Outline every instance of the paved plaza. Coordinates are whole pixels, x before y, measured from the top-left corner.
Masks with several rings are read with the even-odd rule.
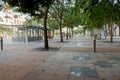
[[[93,39],[90,37],[75,37],[68,40],[64,40],[63,44],[59,42],[59,38],[50,39],[49,42],[50,50],[48,51],[43,50],[42,47],[44,46],[43,41],[38,42],[22,43],[17,43],[6,45],[4,45],[4,50],[2,51],[0,51],[0,80],[120,80],[120,38],[115,38],[115,41],[112,43],[109,42],[109,38],[107,39],[97,40],[96,54],[95,52],[94,54],[93,43]]]

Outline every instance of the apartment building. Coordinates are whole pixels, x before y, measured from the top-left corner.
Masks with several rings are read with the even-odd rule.
[[[24,24],[26,19],[25,18],[23,14],[12,12],[14,11],[10,10],[5,11],[4,9],[0,11],[0,24],[3,25],[23,25]]]

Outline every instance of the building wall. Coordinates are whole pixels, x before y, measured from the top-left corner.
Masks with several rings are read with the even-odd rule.
[[[7,25],[23,25],[26,20],[24,16],[23,18],[24,15],[19,14],[21,13],[16,13],[12,12],[12,10],[7,11],[9,12],[4,12],[2,9],[0,12],[0,24]]]
[[[24,24],[26,20],[23,14],[22,16],[20,13],[15,13],[11,10],[6,11],[2,10],[0,12],[0,25],[4,27],[8,27],[12,28],[13,31],[15,27],[13,29],[12,25],[24,25]],[[2,31],[0,31],[4,33],[2,34],[6,36],[3,36],[4,44],[12,44],[12,40],[13,32],[12,30],[12,36],[8,36],[6,32]],[[9,26],[6,26],[7,25]]]

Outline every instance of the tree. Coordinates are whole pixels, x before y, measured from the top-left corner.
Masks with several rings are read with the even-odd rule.
[[[25,24],[27,25],[31,25],[29,24],[34,25],[43,25],[42,19],[38,17],[32,16],[34,17],[30,17],[26,19]]]
[[[99,3],[101,7],[105,9],[105,12],[104,13],[107,19],[108,23],[110,23],[110,42],[113,42],[113,24],[120,20],[119,13],[120,15],[119,11],[120,13],[120,1],[118,0],[106,0],[102,1]],[[102,10],[103,10],[103,9],[102,8]]]
[[[10,37],[12,34],[12,29],[7,27],[1,26],[0,27],[0,33],[3,32],[7,33]]]
[[[93,28],[91,29],[98,27],[96,28],[102,27],[102,25],[110,23],[110,37],[111,35],[110,39],[111,43],[113,40],[113,36],[112,38],[113,34],[112,32],[113,28],[112,26],[114,21],[115,22],[116,22],[116,18],[118,22],[120,19],[119,15],[120,13],[119,14],[120,10],[120,1],[118,0],[76,0],[75,8],[76,8],[79,12],[81,8],[83,12],[82,15],[83,13],[83,18],[84,24],[88,26],[88,28]]]
[[[67,27],[66,30],[67,28],[66,33],[66,39],[68,39],[68,34],[70,38],[71,34],[70,36],[70,31],[72,31],[72,36],[73,34],[73,26],[78,25],[77,23],[80,23],[78,19],[79,18],[78,14],[76,15],[71,15],[73,6],[75,4],[71,1],[73,0],[56,0],[56,1],[52,6],[50,12],[50,14],[58,23],[60,31],[60,37],[61,35],[60,39],[61,43],[63,39],[62,36],[62,27],[66,26]]]
[[[70,38],[71,36],[70,31],[70,27],[72,26],[71,23],[72,25],[73,16],[71,14],[72,7],[70,5],[72,4],[70,0],[70,2],[68,1],[67,0],[64,6],[64,10],[63,21],[64,26],[66,26],[66,39]]]
[[[59,29],[58,26],[58,24],[56,20],[50,16],[48,18],[48,26],[53,29]]]
[[[0,11],[1,11],[3,6],[2,5],[1,3],[0,5]]]
[[[55,0],[55,1],[51,8],[50,15],[58,22],[60,33],[60,42],[63,42],[62,27],[63,20],[64,10],[64,4],[65,0]]]
[[[72,8],[69,7],[65,13],[63,20],[64,24],[67,24],[64,26],[68,27],[66,28],[70,30],[65,31],[67,32],[66,37],[67,40],[69,36],[69,39],[72,35],[73,37],[73,29],[75,26],[79,27],[77,26],[81,24],[81,14],[80,13],[73,15],[71,15],[72,11],[71,13],[72,9]],[[71,30],[71,34],[70,32]]]
[[[13,7],[14,7],[18,10],[17,11],[30,14],[32,16],[36,16],[40,18],[43,18],[44,22],[43,20],[44,26],[44,45],[45,49],[49,49],[49,47],[47,35],[47,22],[48,12],[50,7],[54,0],[30,0],[32,1],[28,0],[2,0],[6,3],[7,3]]]

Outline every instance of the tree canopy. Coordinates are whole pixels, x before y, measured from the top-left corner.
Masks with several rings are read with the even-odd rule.
[[[30,0],[32,1],[28,0],[4,0],[2,1],[6,2],[13,7],[16,7],[17,9],[17,11],[25,13],[29,13],[31,16],[40,16],[40,18],[43,14],[43,10],[44,12],[43,7],[50,7],[51,5],[54,0]]]
[[[119,21],[120,19],[119,15],[120,13],[120,0],[76,0],[75,6],[76,8],[75,7],[75,12],[82,10],[82,15],[83,17],[82,21],[83,19],[84,24],[88,24],[94,27],[98,27],[100,24],[100,23],[103,24],[110,23],[110,16],[112,17],[114,22]],[[98,26],[96,26],[97,24]]]
[[[47,20],[49,8],[53,2],[55,0],[30,0],[32,1],[28,0],[3,0],[4,2],[9,4],[11,6],[16,8],[17,10],[17,11],[30,14],[31,16],[40,17],[38,18],[43,18],[44,30],[44,47],[45,49],[49,49],[48,41],[47,32]]]
[[[110,25],[110,33],[111,37],[110,41],[112,42],[112,35],[113,35],[112,31],[113,33],[112,29],[113,31],[112,25],[113,27],[113,23],[119,23],[120,21],[120,15],[119,17],[120,13],[120,0],[76,0],[74,13],[75,15],[77,11],[77,14],[80,10],[82,15],[82,20],[83,24],[87,26],[87,28],[91,28],[90,29],[103,27],[103,25],[108,24]]]

